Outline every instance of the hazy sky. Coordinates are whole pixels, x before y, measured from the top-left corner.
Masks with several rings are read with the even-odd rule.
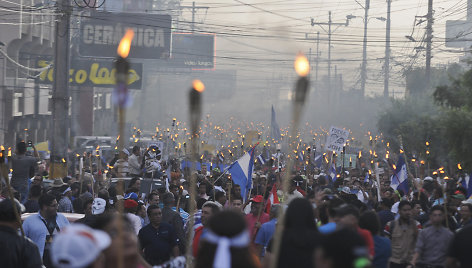
[[[317,22],[328,22],[328,12],[332,11],[332,22],[346,22],[346,15],[358,16],[358,18],[352,19],[348,27],[339,27],[332,36],[332,74],[335,65],[344,78],[344,90],[359,88],[360,68],[362,56],[363,22],[364,10],[360,4],[365,5],[365,0],[358,3],[354,0],[233,0],[196,0],[196,6],[209,6],[207,11],[199,10],[196,16],[197,26],[200,31],[217,32],[217,68],[237,68],[239,77],[249,84],[263,83],[260,87],[264,86],[264,77],[281,74],[291,74],[292,62],[298,50],[307,53],[311,46],[314,55],[316,48],[314,41],[305,40],[305,34],[320,32],[320,54],[319,76],[327,74],[327,33],[318,26],[311,26],[310,17]],[[415,16],[426,16],[428,0],[396,0],[392,2],[391,43],[391,91],[404,92],[403,71],[410,66],[424,66],[425,59],[424,52],[416,54],[415,47],[426,45],[421,41],[425,33],[426,21],[415,26]],[[366,95],[382,94],[383,88],[382,67],[385,50],[385,23],[374,17],[386,17],[387,4],[385,0],[372,0],[369,12],[368,35],[368,77],[366,89]],[[446,20],[466,19],[467,0],[438,0],[433,3],[435,12],[432,66],[457,61],[462,54],[447,52],[444,44]],[[183,14],[185,20],[191,20],[191,13],[186,9]],[[418,42],[409,41],[404,35],[412,35]],[[184,1],[182,5],[191,5],[193,1]]]

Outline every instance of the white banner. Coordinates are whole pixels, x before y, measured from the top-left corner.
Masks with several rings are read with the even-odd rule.
[[[341,152],[349,136],[349,131],[348,131],[335,127],[332,126],[330,129],[326,144],[326,150],[330,151],[334,151],[337,153]]]

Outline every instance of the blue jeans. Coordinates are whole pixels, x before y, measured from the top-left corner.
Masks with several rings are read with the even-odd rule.
[[[14,184],[10,185],[20,194],[20,202],[23,204],[27,201],[29,189],[29,185],[27,184]]]

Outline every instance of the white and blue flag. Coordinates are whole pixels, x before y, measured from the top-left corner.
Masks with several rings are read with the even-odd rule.
[[[261,153],[257,158],[258,160],[261,164],[262,165],[263,165],[267,162],[266,161]]]
[[[241,194],[245,202],[248,190],[252,188],[252,176],[254,161],[254,156],[255,146],[247,152],[239,159],[231,165],[228,169],[232,177],[233,182],[241,187]]]
[[[402,190],[404,194],[407,194],[409,191],[408,177],[406,165],[403,155],[400,155],[397,162],[396,169],[395,168],[394,173],[391,177],[391,184],[390,186],[395,190]]]

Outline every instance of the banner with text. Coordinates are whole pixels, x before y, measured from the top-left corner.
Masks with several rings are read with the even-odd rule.
[[[109,60],[103,60],[99,61],[93,60],[82,60],[76,59],[71,61],[71,65],[69,71],[69,84],[75,86],[83,86],[113,88],[115,85],[115,74],[116,70],[113,65],[113,61]],[[128,81],[128,89],[141,89],[142,85],[142,74],[143,68],[142,63],[131,63],[130,66]],[[37,79],[38,83],[48,84],[52,84],[54,77],[54,68],[50,68],[41,72]],[[40,68],[50,65],[51,60],[39,59],[36,65]]]
[[[340,128],[337,128],[332,126],[330,129],[326,144],[326,150],[330,151],[334,151],[337,153],[341,152],[349,136],[349,131],[344,130]]]
[[[170,15],[162,15],[152,14],[93,12],[90,16],[81,21],[80,31],[79,54],[85,57],[116,57],[118,44],[126,31],[129,28],[134,30],[134,37],[131,46],[129,58],[154,59],[164,59],[170,56],[171,29],[172,19]]]
[[[204,34],[200,33],[196,34],[186,33],[178,33],[174,32],[172,35],[172,50],[170,62],[171,66],[183,68],[206,69],[210,69],[214,68],[215,42],[215,34]]]

